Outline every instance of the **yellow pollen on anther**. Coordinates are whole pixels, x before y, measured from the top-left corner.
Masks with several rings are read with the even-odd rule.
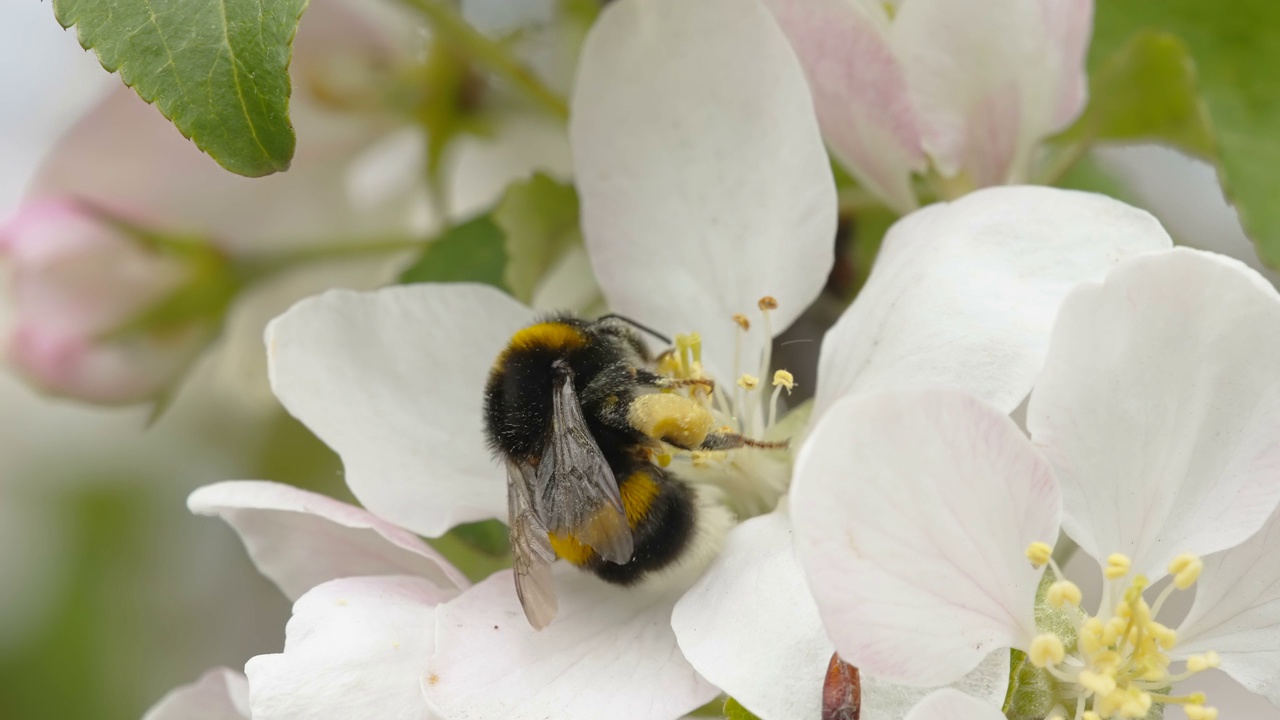
[[[1219,711],[1215,708],[1202,705],[1188,705],[1184,707],[1184,712],[1190,720],[1217,720]]]
[[[1082,720],[1101,720],[1101,718],[1097,712],[1091,711],[1085,711],[1081,716]]]
[[[1104,570],[1104,574],[1106,578],[1113,580],[1122,578],[1129,573],[1131,566],[1131,561],[1127,556],[1119,553],[1111,554],[1107,559],[1107,565]]]
[[[1220,663],[1219,655],[1213,650],[1201,655],[1193,655],[1187,658],[1186,665],[1187,670],[1192,673],[1197,673],[1212,668],[1218,667]]]
[[[763,296],[758,302],[758,308],[762,311],[768,311],[778,309],[778,302],[773,296]]]
[[[1199,557],[1189,554],[1183,554],[1174,559],[1168,566],[1169,572],[1174,575],[1174,585],[1181,590],[1185,590],[1191,587],[1198,579],[1203,569],[1203,562]]]
[[[790,395],[794,387],[794,376],[789,372],[783,369],[778,369],[773,376],[772,385],[776,387],[784,387]]]
[[[758,387],[760,380],[754,376],[745,373],[737,379],[737,385],[747,391],[753,391]]]
[[[1061,608],[1068,605],[1073,606],[1078,606],[1083,598],[1079,587],[1070,581],[1063,580],[1055,582],[1051,585],[1047,594],[1047,599],[1050,605]]]
[[[1052,547],[1044,542],[1032,542],[1026,550],[1026,556],[1036,568],[1046,565],[1052,557]]]
[[[732,319],[742,330],[746,331],[750,329],[750,321],[744,314],[734,314]]]
[[[1031,643],[1028,655],[1034,665],[1041,668],[1059,663],[1065,658],[1065,648],[1063,642],[1056,635],[1045,633],[1036,636]]]

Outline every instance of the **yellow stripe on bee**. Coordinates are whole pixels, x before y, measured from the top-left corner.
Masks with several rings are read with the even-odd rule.
[[[641,470],[634,473],[627,477],[620,487],[621,500],[626,514],[629,526],[634,530],[640,522],[648,513],[654,500],[659,494],[660,488],[649,472]]]
[[[702,404],[683,396],[671,393],[657,393],[638,396],[633,400],[628,410],[628,422],[636,429],[650,438],[665,441],[682,448],[690,449],[700,447],[715,423],[713,416]]]
[[[584,566],[590,562],[596,554],[589,546],[583,544],[571,535],[562,536],[554,533],[548,534],[551,547],[557,556],[576,566]]]
[[[634,530],[648,513],[661,488],[649,473],[642,470],[632,474],[625,479],[619,488],[622,502],[630,528]],[[576,566],[585,566],[595,558],[596,554],[593,549],[570,534],[564,535],[548,533],[550,545],[557,556]],[[597,514],[589,523],[597,522],[601,516]],[[607,508],[601,508],[600,513],[613,512]]]
[[[534,349],[545,349],[555,353],[582,348],[589,342],[587,336],[577,328],[562,322],[551,321],[538,323],[524,328],[514,334],[506,347],[500,354],[494,364],[494,372],[501,370],[511,353]]]

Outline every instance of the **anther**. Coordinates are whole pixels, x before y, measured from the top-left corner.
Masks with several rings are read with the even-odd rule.
[[[1130,571],[1131,565],[1130,559],[1125,555],[1118,553],[1114,553],[1107,558],[1107,566],[1104,570],[1104,575],[1109,579],[1115,580],[1124,577]]]
[[[762,311],[768,311],[778,309],[778,302],[773,296],[763,296],[758,302],[758,308]]]
[[[732,319],[742,330],[746,331],[750,329],[750,321],[744,314],[734,314]]]
[[[1217,720],[1219,711],[1215,708],[1202,705],[1188,705],[1184,707],[1184,712],[1190,720]]]
[[[1212,668],[1218,667],[1220,663],[1220,659],[1217,653],[1213,651],[1200,655],[1193,655],[1187,658],[1186,665],[1188,671],[1192,673],[1197,673]]]
[[[753,391],[759,386],[759,379],[749,374],[742,374],[737,381],[738,386],[748,391]]]
[[[1052,557],[1052,547],[1045,543],[1036,541],[1030,544],[1026,551],[1026,556],[1036,568],[1046,565]]]
[[[773,376],[772,385],[776,387],[784,387],[790,395],[794,385],[794,378],[791,373],[783,369],[778,369]]]
[[[1036,636],[1032,641],[1028,655],[1034,665],[1040,668],[1061,663],[1065,656],[1065,648],[1060,638],[1053,634],[1045,633]]]
[[[1189,554],[1183,554],[1175,558],[1168,566],[1169,572],[1174,574],[1174,583],[1178,589],[1185,590],[1191,587],[1198,579],[1203,569],[1203,563],[1199,557]]]
[[[1080,672],[1077,678],[1078,684],[1093,693],[1100,696],[1108,695],[1115,691],[1116,687],[1116,680],[1111,676],[1086,670]]]
[[[1047,600],[1053,607],[1078,606],[1083,598],[1079,587],[1070,581],[1064,580],[1055,582],[1050,587],[1047,594]]]

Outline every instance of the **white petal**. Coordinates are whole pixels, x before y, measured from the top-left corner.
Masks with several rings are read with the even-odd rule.
[[[1280,499],[1280,444],[1280,385],[1275,384],[1275,369],[1280,363],[1280,295],[1254,271],[1225,256],[1182,248],[1131,259],[1115,269],[1103,283],[1080,286],[1063,304],[1044,369],[1028,405],[1027,424],[1035,444],[1046,452],[1063,486],[1064,530],[1094,558],[1120,552],[1132,557],[1134,571],[1155,580],[1164,575],[1166,563],[1179,553],[1209,554],[1236,545],[1260,529]]]
[[[249,720],[250,715],[248,683],[243,674],[224,667],[209,669],[195,682],[174,689],[147,711],[142,720]]]
[[[1221,654],[1223,669],[1250,690],[1264,695],[1280,706],[1280,561],[1280,513],[1276,513],[1258,533],[1240,545],[1204,558],[1204,569],[1199,580],[1193,605],[1178,631],[1178,656],[1183,657],[1212,650]]]
[[[785,509],[746,521],[730,532],[726,545],[714,563],[676,605],[671,621],[682,651],[699,673],[762,720],[810,720],[821,715],[824,674],[835,650],[824,629],[800,567],[792,551],[792,527]],[[909,708],[933,689],[902,687],[862,674],[862,720],[900,720]],[[961,690],[997,703],[1005,696],[1008,674],[1008,652],[996,651],[955,685]]]
[[[287,627],[284,653],[253,657],[246,666],[251,692],[253,720],[426,720],[432,717],[421,692],[422,670],[434,646],[436,605],[442,598],[441,592],[424,579],[405,577],[344,578],[315,587],[297,602]]]
[[[723,376],[730,370],[736,327],[730,319],[737,312],[756,318],[759,298],[773,295],[781,305],[772,315],[775,335],[790,325],[821,291],[832,263],[836,213],[834,184],[803,74],[784,36],[758,0],[620,0],[606,8],[586,39],[573,104],[570,132],[586,242],[598,278],[612,309],[669,334],[696,330],[702,334],[709,364]],[[765,337],[754,329],[741,355],[752,371]]]
[[[818,718],[821,712],[823,678],[834,649],[823,628],[802,573],[792,551],[791,523],[784,512],[775,512],[746,521],[729,533],[724,549],[700,579],[676,605],[671,622],[681,649],[693,667],[711,682],[763,720]]]
[[[905,720],[1001,720],[1005,717],[998,703],[993,705],[953,689],[942,689],[930,695],[914,707],[907,715]]]
[[[815,109],[824,137],[834,153],[861,184],[884,199],[891,208],[904,213],[918,207],[911,184],[911,172],[923,172],[927,163],[921,144],[919,124],[908,90],[904,70],[889,41],[889,17],[880,3],[843,0],[765,0],[802,63],[813,94]]]
[[[1084,55],[1091,32],[1093,0],[913,0],[902,5],[891,26],[891,39],[903,66],[920,121],[925,149],[946,177],[963,171],[979,186],[1025,181],[1037,142],[1065,127],[1082,109],[1085,98]]]
[[[256,481],[229,481],[199,488],[188,498],[188,507],[196,514],[221,516],[240,534],[258,570],[277,584],[288,598],[294,601],[311,588],[326,581],[344,577],[400,574],[422,577],[444,590],[467,587],[468,581],[448,561],[414,534],[388,523],[362,509],[324,496],[279,483]]]
[[[825,625],[841,657],[867,674],[910,685],[940,685],[953,682],[998,648],[1024,647],[1035,633],[1032,606],[1039,575],[1023,555],[1032,541],[1053,543],[1057,537],[1060,497],[1048,465],[1007,415],[975,398],[955,391],[931,390],[842,399],[817,425],[799,453],[791,498],[797,549]]]
[[[446,719],[501,717],[507,720],[554,718],[561,720],[660,720],[678,717],[711,700],[718,691],[699,676],[680,653],[670,622],[671,609],[680,592],[644,585],[627,588],[609,585],[591,575],[560,562],[553,567],[560,603],[557,618],[541,632],[531,629],[515,595],[512,574],[500,571],[439,608],[436,654],[429,661],[423,690],[438,713]]]
[[[1078,282],[1100,278],[1119,261],[1135,253],[1171,247],[1169,236],[1149,214],[1100,195],[1038,187],[1017,187],[980,190],[952,203],[934,205],[903,218],[890,229],[866,287],[822,341],[815,419],[841,395],[887,389],[951,386],[972,392],[1007,412],[1014,409],[1030,389],[1044,357],[1052,324],[1062,299]]]
[[[532,319],[531,311],[492,287],[468,284],[423,284],[394,287],[367,293],[336,291],[304,300],[267,326],[269,369],[273,389],[284,405],[342,457],[348,484],[364,506],[377,515],[419,533],[436,537],[460,522],[506,517],[505,476],[485,446],[482,418],[483,389],[490,366],[513,333]]]

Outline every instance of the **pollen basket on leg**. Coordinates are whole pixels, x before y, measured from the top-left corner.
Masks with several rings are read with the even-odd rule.
[[[1058,565],[1044,553],[1044,543],[1034,543],[1026,552],[1035,565],[1048,564],[1055,580],[1050,586],[1045,600],[1054,607],[1074,607],[1075,638],[1063,638],[1047,632],[1036,637],[1029,652],[1033,662],[1055,678],[1063,707],[1076,707],[1075,720],[1110,720],[1146,718],[1154,706],[1181,705],[1190,719],[1215,720],[1218,710],[1207,705],[1203,692],[1174,697],[1167,692],[1175,684],[1218,664],[1218,655],[1212,652],[1188,658],[1184,673],[1170,672],[1171,652],[1178,643],[1177,633],[1156,619],[1170,594],[1192,587],[1204,564],[1195,556],[1179,555],[1168,568],[1172,581],[1149,605],[1144,596],[1149,581],[1141,575],[1129,577],[1131,561],[1121,553],[1108,556],[1103,569],[1104,595],[1097,613],[1091,616],[1079,609],[1080,589],[1064,578]],[[1074,640],[1075,648],[1068,648],[1069,640]]]

